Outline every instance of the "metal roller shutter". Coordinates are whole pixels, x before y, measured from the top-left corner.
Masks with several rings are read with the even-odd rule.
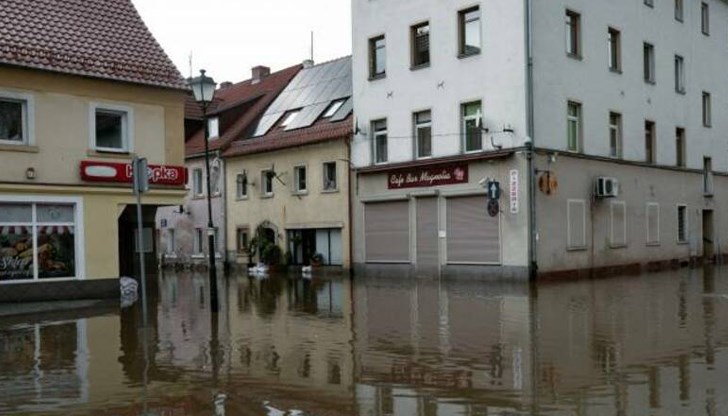
[[[418,198],[416,201],[416,239],[417,246],[416,251],[416,262],[418,266],[436,266],[439,264],[438,245],[438,202],[437,198],[429,197],[431,198]]]
[[[451,264],[500,264],[500,225],[499,217],[490,217],[485,210],[487,201],[485,196],[460,197],[448,198],[447,203],[447,261]]]
[[[409,201],[398,201],[394,202],[365,203],[365,239],[366,261],[373,263],[379,262],[386,263],[410,263],[409,214]]]

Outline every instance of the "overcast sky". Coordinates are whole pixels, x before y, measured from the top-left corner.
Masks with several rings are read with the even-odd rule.
[[[350,0],[132,0],[146,23],[154,35],[185,77],[190,75],[189,57],[192,52],[192,66],[196,74],[201,67],[219,83],[225,81],[237,82],[249,78],[251,67],[258,65],[269,66],[274,71],[302,62],[310,53],[310,32],[314,30],[314,58],[317,63],[351,54],[351,31]]]

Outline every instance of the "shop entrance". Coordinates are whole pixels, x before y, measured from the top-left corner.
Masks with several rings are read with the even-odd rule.
[[[291,265],[310,265],[315,256],[317,262],[323,265],[342,265],[342,238],[340,229],[297,229],[295,230],[288,230],[287,234]]]
[[[118,220],[119,239],[118,237],[119,269],[120,276],[139,277],[140,275],[137,233],[137,223],[136,206],[132,205],[127,205]],[[147,275],[155,275],[157,271],[156,239],[154,238],[156,206],[142,206],[142,214],[143,230],[142,235],[144,242],[143,248],[146,270]]]

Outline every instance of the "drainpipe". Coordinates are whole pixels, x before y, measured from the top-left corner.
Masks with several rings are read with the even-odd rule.
[[[352,174],[351,151],[351,137],[347,137],[345,141],[346,148],[347,154],[346,152],[347,168],[347,181],[348,211],[348,237],[349,241],[348,245],[349,257],[349,273],[352,278],[354,276],[353,257],[353,217],[352,210],[353,206],[352,199],[352,185],[351,180]]]
[[[526,106],[527,136],[530,140],[526,143],[527,155],[528,182],[529,194],[529,232],[530,230],[528,255],[529,259],[529,280],[536,280],[538,271],[537,260],[537,241],[536,206],[535,140],[534,103],[533,55],[532,14],[532,0],[524,0],[525,16],[525,38],[526,60]]]

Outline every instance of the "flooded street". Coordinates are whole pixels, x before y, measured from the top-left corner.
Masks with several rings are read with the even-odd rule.
[[[206,274],[168,274],[161,276],[149,304],[149,329],[143,329],[140,303],[121,311],[114,305],[41,315],[0,318],[0,414],[121,415],[529,415],[728,415],[728,270],[708,268],[608,279],[538,284],[490,283],[468,280],[381,278],[301,278],[295,275],[256,279],[238,276],[220,280],[221,312],[214,317],[209,313]]]

